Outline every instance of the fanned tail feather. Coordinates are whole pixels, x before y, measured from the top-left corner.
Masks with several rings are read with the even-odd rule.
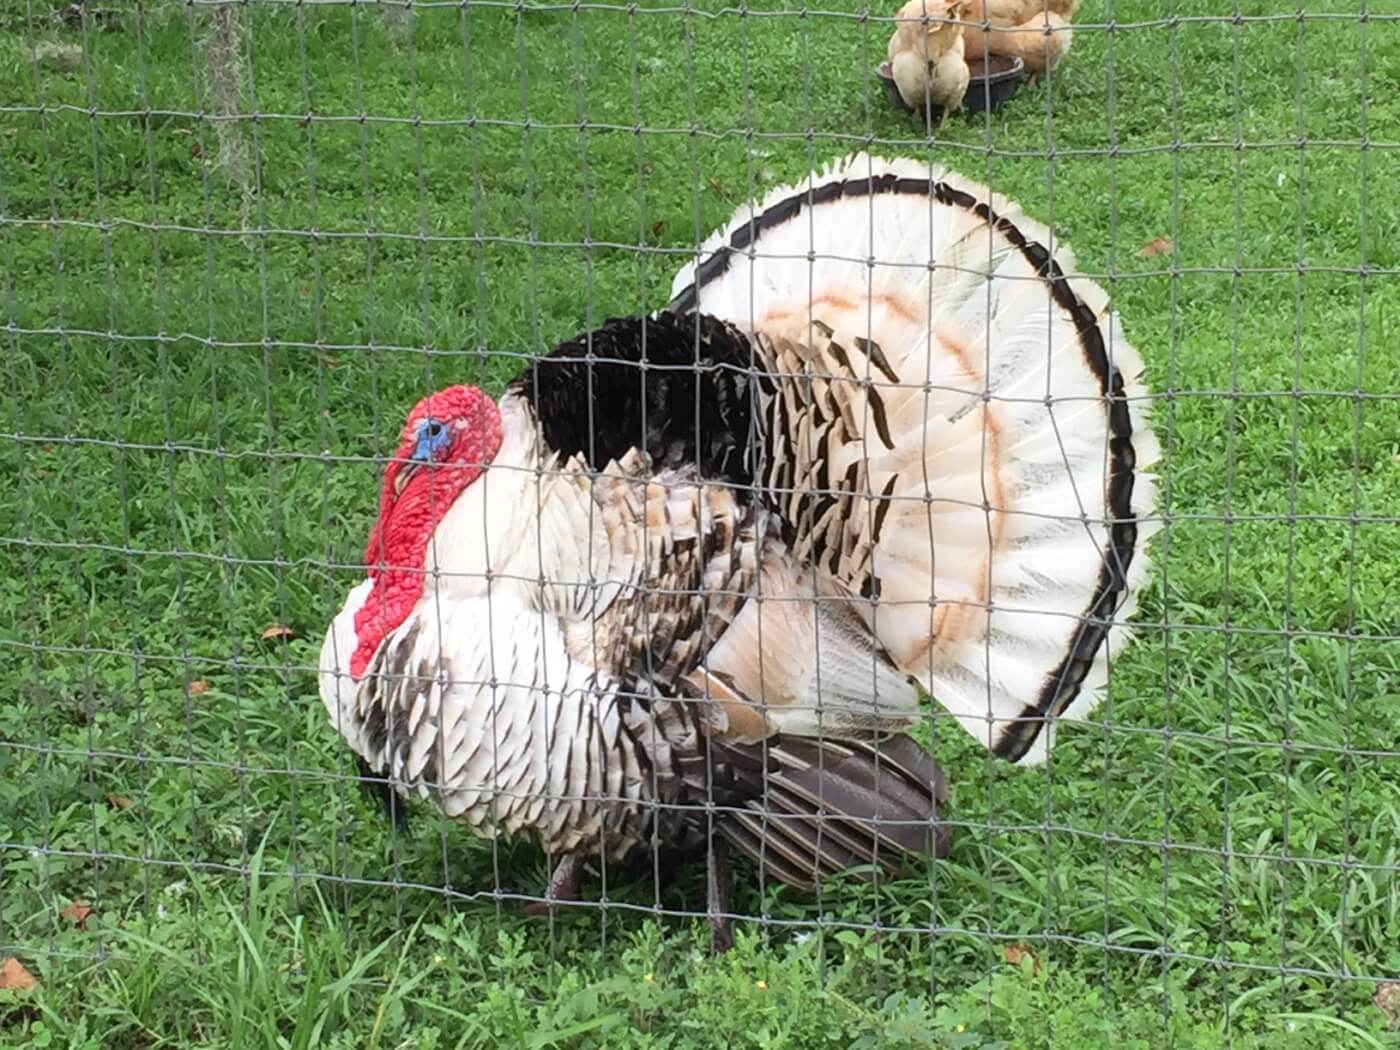
[[[757,335],[779,380],[767,382],[772,408],[762,454],[785,459],[780,476],[792,511],[815,511],[808,547],[853,595],[886,652],[987,747],[1012,761],[1043,759],[1056,719],[1083,717],[1096,705],[1146,573],[1145,541],[1153,530],[1155,439],[1146,424],[1140,358],[1126,340],[1101,288],[1075,273],[1072,253],[1013,203],[943,168],[858,154],[797,186],[781,188],[736,215],[676,277],[670,310],[710,314]],[[824,495],[852,497],[823,518]]]

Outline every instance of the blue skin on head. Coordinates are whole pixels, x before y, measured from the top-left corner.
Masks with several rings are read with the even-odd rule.
[[[448,426],[437,420],[429,418],[422,421],[418,428],[418,439],[412,456],[413,460],[425,463],[431,462],[438,454],[446,449],[451,444],[451,431]]]

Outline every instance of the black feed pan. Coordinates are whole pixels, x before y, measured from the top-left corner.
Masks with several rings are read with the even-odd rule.
[[[991,55],[985,62],[981,57],[967,60],[970,76],[969,85],[963,99],[963,109],[970,112],[995,111],[1018,91],[1025,64],[1018,57],[1003,55]],[[904,101],[890,72],[890,63],[886,61],[881,63],[876,71],[892,107],[902,112],[915,112]],[[930,122],[940,119],[943,108],[934,106],[928,116]]]

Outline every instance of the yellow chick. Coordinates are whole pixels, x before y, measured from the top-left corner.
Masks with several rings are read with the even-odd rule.
[[[963,26],[958,23],[968,0],[909,0],[896,14],[897,24],[888,46],[891,74],[902,98],[912,108],[922,110],[926,102],[948,113],[960,108],[971,77],[964,56]]]

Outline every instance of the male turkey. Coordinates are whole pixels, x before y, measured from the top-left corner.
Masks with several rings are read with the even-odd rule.
[[[923,689],[994,753],[1013,761],[1042,759],[1056,720],[1091,709],[1142,579],[1156,445],[1141,416],[1140,364],[1094,283],[1072,276],[1068,250],[1049,251],[1050,232],[986,189],[945,170],[860,155],[738,213],[675,279],[672,302],[652,318],[613,320],[536,361],[495,400],[469,386],[442,389],[413,408],[383,480],[380,511],[365,553],[369,570],[329,629],[320,662],[321,696],[339,732],[369,768],[402,794],[423,796],[482,835],[531,835],[560,860],[548,897],[575,897],[583,863],[709,853],[712,916],[723,909],[723,843],[746,854],[769,876],[799,887],[858,864],[893,872],[904,853],[943,853],[943,777],[906,731],[919,717]]]

